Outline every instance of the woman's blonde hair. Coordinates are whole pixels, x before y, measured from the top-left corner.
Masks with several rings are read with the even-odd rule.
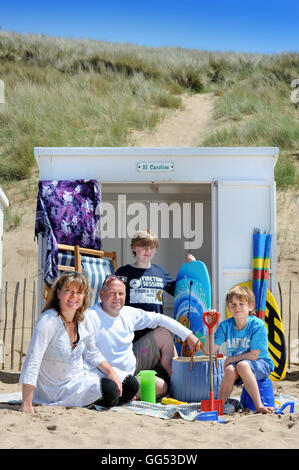
[[[84,311],[88,308],[89,304],[89,286],[88,281],[84,274],[76,272],[69,273],[64,273],[56,280],[49,293],[44,307],[42,313],[49,309],[53,309],[57,311],[58,315],[61,315],[59,301],[57,293],[58,289],[62,289],[62,287],[72,285],[70,284],[75,284],[79,291],[84,294],[82,305],[77,310],[75,314],[74,321],[80,322],[84,320]]]
[[[147,229],[148,230],[141,230],[136,233],[131,240],[131,249],[134,256],[136,256],[136,253],[133,248],[134,246],[149,247],[153,246],[158,249],[159,243],[157,236],[154,233]]]
[[[255,314],[255,297],[253,292],[250,288],[246,286],[241,286],[239,285],[234,287],[227,293],[226,300],[227,307],[229,303],[234,296],[236,296],[238,300],[248,303],[248,305],[253,305],[253,309],[249,311],[250,316]]]

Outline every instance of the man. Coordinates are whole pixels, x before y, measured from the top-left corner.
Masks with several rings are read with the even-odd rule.
[[[104,281],[100,294],[101,302],[88,309],[85,316],[88,328],[94,334],[97,347],[116,372],[121,382],[129,375],[137,375],[140,370],[152,369],[152,364],[157,364],[157,357],[160,358],[161,363],[169,375],[171,375],[172,359],[174,353],[172,333],[178,335],[183,341],[187,340],[187,344],[192,351],[197,352],[201,349],[198,339],[192,332],[178,322],[160,313],[146,311],[125,305],[126,289],[126,277],[110,275]],[[152,328],[163,327],[164,335],[158,334],[155,342],[151,341],[149,350],[144,345],[144,353],[136,359],[133,350],[133,344],[134,332],[148,327]],[[156,376],[156,394],[159,398],[167,393],[168,385],[164,379]]]

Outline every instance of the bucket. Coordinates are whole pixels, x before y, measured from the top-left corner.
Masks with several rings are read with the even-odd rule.
[[[264,406],[273,407],[275,406],[275,401],[272,382],[268,376],[267,378],[263,379],[257,381],[259,389],[262,402]],[[247,391],[244,385],[243,387],[241,397],[241,402],[242,406],[246,409],[247,408],[255,412],[256,410],[254,403]]]
[[[140,377],[140,378],[141,400],[147,402],[152,403],[156,403],[156,395],[155,376],[157,372],[153,370],[143,370],[138,373],[136,377]]]
[[[180,401],[191,402],[200,402],[209,399],[210,395],[209,370],[209,356],[194,356],[192,370],[190,370],[190,357],[179,357],[173,358],[172,365],[172,373],[170,387],[170,396]],[[224,373],[224,358],[218,359],[218,369],[216,366],[216,360],[213,360],[213,381],[214,397],[217,399],[219,395],[220,386]]]

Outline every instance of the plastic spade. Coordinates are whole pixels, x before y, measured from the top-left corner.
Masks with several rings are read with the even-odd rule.
[[[218,399],[214,399],[213,382],[213,370],[212,347],[212,341],[213,329],[217,322],[220,316],[218,312],[215,311],[211,312],[203,312],[203,320],[205,324],[208,328],[209,340],[209,362],[210,384],[210,400],[201,400],[201,411],[218,411],[218,415],[223,415],[223,400]],[[209,321],[208,319],[209,318],[213,321]]]

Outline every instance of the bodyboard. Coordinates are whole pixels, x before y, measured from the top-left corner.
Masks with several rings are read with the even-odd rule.
[[[287,359],[286,356],[286,343],[282,320],[281,319],[281,314],[275,299],[271,291],[267,288],[265,318],[265,323],[268,333],[268,348],[269,354],[273,361],[275,366],[274,370],[269,376],[272,381],[279,381],[284,379],[286,374]],[[252,290],[252,281],[246,281],[237,285],[250,287]],[[231,316],[227,307],[226,311],[227,319]]]
[[[209,274],[206,265],[200,261],[192,261],[182,265],[177,273],[174,300],[174,319],[178,321],[192,331],[204,344],[207,331],[207,327],[203,324],[203,312],[211,308],[211,286]],[[175,334],[174,342],[178,355],[181,355],[182,340]],[[201,351],[195,355],[203,355]]]

